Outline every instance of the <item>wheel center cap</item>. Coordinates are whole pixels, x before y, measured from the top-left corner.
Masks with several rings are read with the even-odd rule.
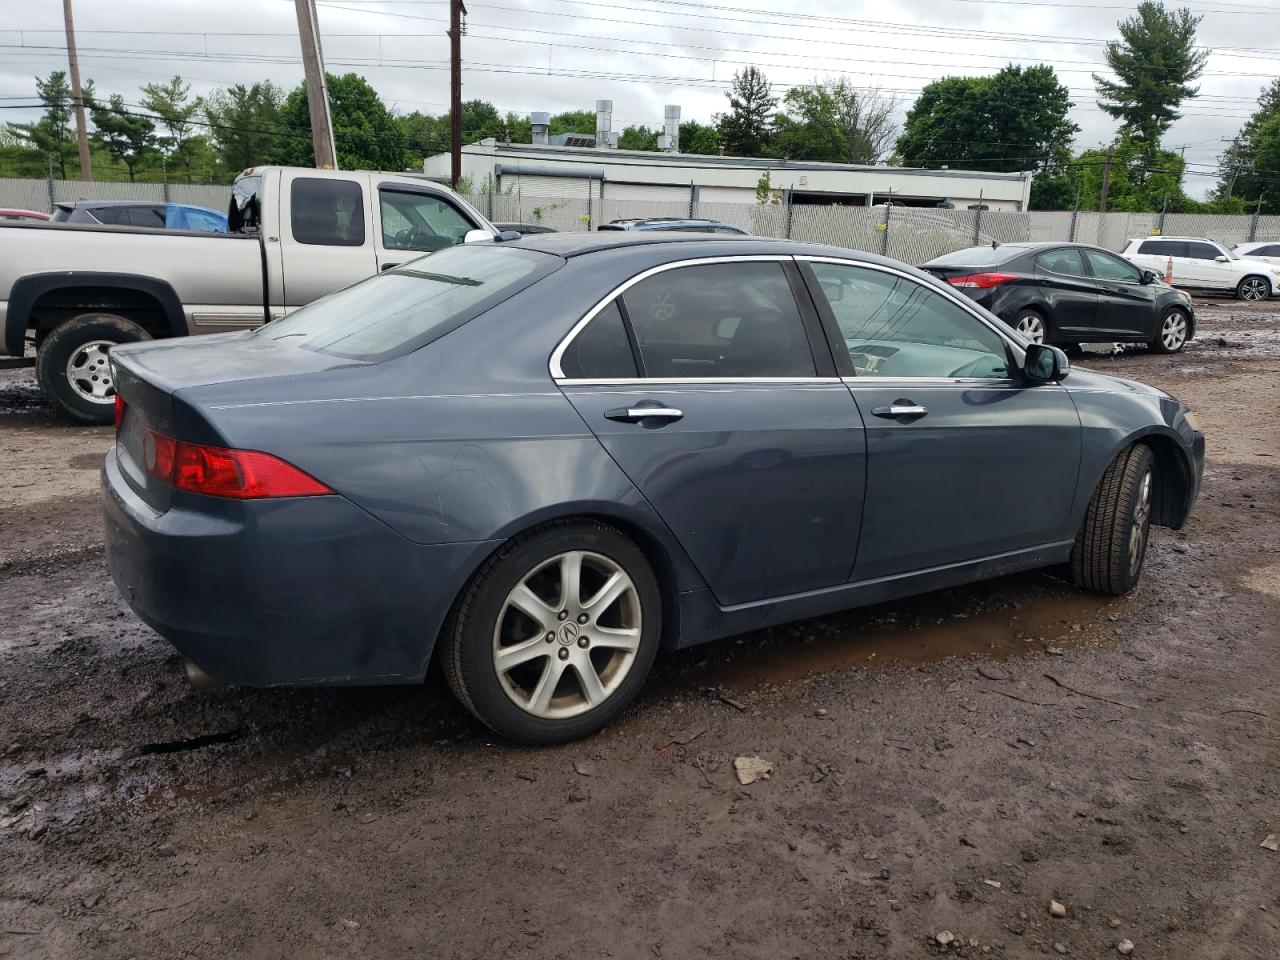
[[[558,632],[558,640],[562,645],[569,646],[575,643],[580,633],[580,626],[575,622],[571,620],[562,624]]]

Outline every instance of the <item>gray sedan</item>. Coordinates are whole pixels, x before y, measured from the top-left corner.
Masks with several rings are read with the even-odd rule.
[[[108,565],[132,609],[188,657],[190,673],[202,679],[250,685],[418,683],[435,655],[462,704],[501,735],[529,743],[559,742],[597,731],[634,697],[660,650],[1028,568],[1067,563],[1080,587],[1120,595],[1138,583],[1152,523],[1177,528],[1186,521],[1200,487],[1205,443],[1187,406],[1145,385],[1074,370],[1058,348],[1025,342],[991,314],[933,277],[894,261],[827,246],[651,232],[552,234],[450,248],[385,272],[250,332],[132,345],[114,350],[118,438],[103,467]]]

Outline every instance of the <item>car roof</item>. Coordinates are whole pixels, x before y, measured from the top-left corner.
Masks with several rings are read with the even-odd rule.
[[[169,205],[176,206],[180,204],[167,204],[163,201],[131,200],[100,200],[83,199],[72,202],[59,202],[57,206],[68,209],[80,207],[142,206],[164,206]]]
[[[615,248],[666,243],[722,243],[735,245],[735,252],[742,252],[740,244],[753,242],[772,245],[785,244],[787,241],[737,235],[692,234],[685,232],[648,231],[638,232],[615,230],[599,232],[565,232],[529,235],[503,243],[568,258]]]

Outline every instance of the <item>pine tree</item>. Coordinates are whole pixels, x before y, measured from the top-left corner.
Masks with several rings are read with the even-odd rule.
[[[772,94],[772,87],[762,72],[752,65],[736,73],[730,90],[725,92],[730,104],[730,112],[715,118],[719,131],[721,144],[729,155],[747,157],[761,157],[767,154],[772,132],[772,119],[778,100]]]

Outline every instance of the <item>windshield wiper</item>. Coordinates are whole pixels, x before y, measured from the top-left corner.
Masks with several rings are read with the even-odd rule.
[[[476,286],[482,285],[482,281],[464,277],[457,277],[404,268],[400,268],[393,271],[399,274],[406,274],[430,280],[457,285]]]

